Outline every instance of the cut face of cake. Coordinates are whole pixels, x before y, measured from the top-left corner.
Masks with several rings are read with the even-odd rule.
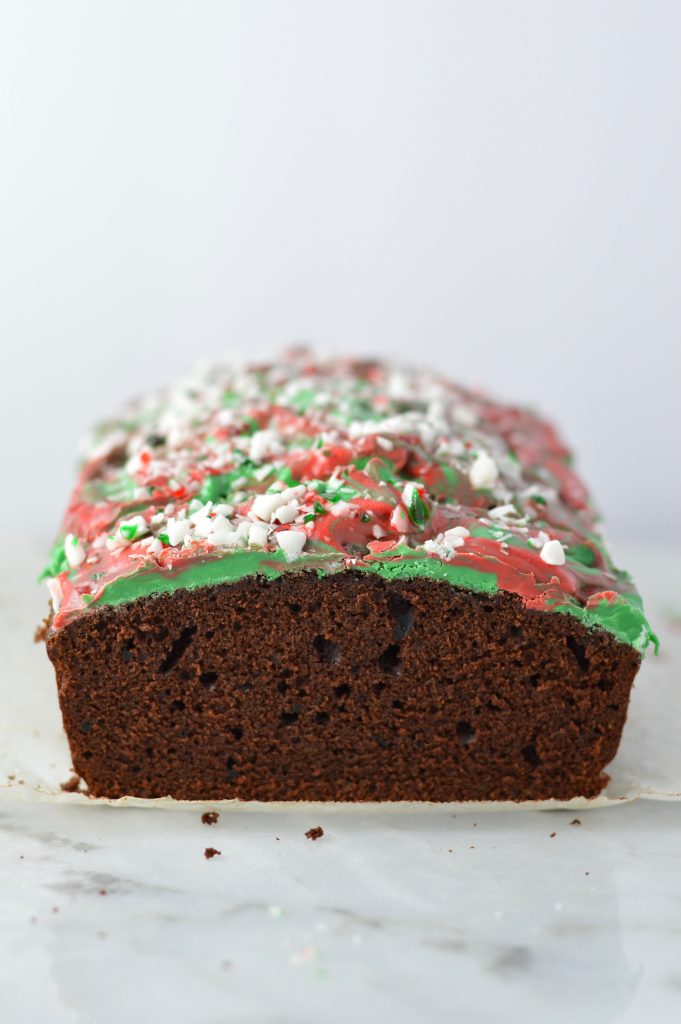
[[[604,784],[603,770],[617,749],[641,652],[654,640],[630,577],[614,566],[602,542],[588,496],[553,428],[528,410],[499,404],[430,373],[366,361],[317,362],[300,350],[271,365],[208,368],[169,392],[138,403],[95,431],[45,576],[53,605],[46,646],[56,669],[61,707],[75,766],[93,795],[262,800],[520,800],[595,796]]]

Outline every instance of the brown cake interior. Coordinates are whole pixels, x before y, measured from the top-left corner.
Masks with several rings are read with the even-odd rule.
[[[516,596],[502,592],[486,597],[426,579],[399,583],[351,571],[320,579],[310,573],[291,573],[274,580],[251,577],[235,583],[148,597],[119,607],[99,606],[48,638],[48,652],[56,668],[61,706],[75,767],[94,795],[195,799],[389,801],[529,800],[596,796],[604,784],[603,770],[617,751],[640,654],[601,629],[588,630],[570,615],[528,610]]]

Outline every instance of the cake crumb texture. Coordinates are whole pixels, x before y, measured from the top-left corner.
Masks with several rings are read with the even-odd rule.
[[[603,770],[617,749],[640,654],[602,629],[587,629],[572,618],[528,609],[511,594],[480,595],[427,579],[400,583],[348,572],[320,579],[304,572],[269,580],[253,577],[231,584],[148,597],[127,605],[100,608],[50,636],[47,647],[57,670],[59,695],[75,771],[84,778],[92,795],[259,800],[524,800],[597,795],[604,782]]]

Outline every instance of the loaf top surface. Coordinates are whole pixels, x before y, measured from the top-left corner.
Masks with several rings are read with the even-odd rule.
[[[641,651],[654,639],[629,576],[615,568],[603,544],[586,490],[571,468],[571,457],[552,427],[528,410],[500,404],[424,370],[346,359],[318,362],[304,350],[295,350],[271,365],[205,367],[166,392],[132,404],[117,418],[101,424],[93,434],[45,577],[52,599],[52,630],[57,630],[95,607],[132,601],[149,594],[231,581],[257,573],[273,578],[284,572],[308,570],[321,575],[350,569],[377,573],[389,579],[428,577],[479,592],[512,591],[530,608],[575,615],[588,626],[601,626]]]

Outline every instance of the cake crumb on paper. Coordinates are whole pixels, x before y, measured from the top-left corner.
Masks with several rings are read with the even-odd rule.
[[[315,841],[320,838],[324,836],[324,830],[320,825],[315,827],[311,828],[305,832],[305,836],[309,839]]]
[[[213,847],[207,847],[204,852],[204,857],[208,860],[213,858],[216,856],[221,856],[221,851]]]
[[[80,777],[74,774],[67,780],[60,784],[60,789],[64,792],[71,793],[78,792],[80,784]]]
[[[574,826],[580,826],[582,823],[580,819],[576,818],[572,820],[570,824]]]
[[[217,823],[219,819],[219,813],[212,811],[203,813],[201,817],[201,822],[205,825],[213,825]]]
[[[49,630],[49,617],[45,617],[35,629],[34,634],[34,643],[37,644],[46,641]]]

